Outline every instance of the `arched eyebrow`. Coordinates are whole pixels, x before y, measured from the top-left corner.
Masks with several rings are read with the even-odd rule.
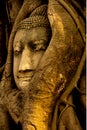
[[[35,44],[37,45],[38,43],[41,44],[46,44],[48,42],[46,40],[42,39],[38,40],[35,40],[34,43]]]
[[[28,46],[41,45],[41,44],[46,46],[47,44],[48,46],[48,41],[43,39],[39,39],[41,40],[35,40],[29,41]]]

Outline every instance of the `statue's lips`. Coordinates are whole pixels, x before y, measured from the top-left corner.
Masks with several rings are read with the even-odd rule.
[[[18,78],[17,76],[18,80],[25,81],[30,81],[33,76],[33,75],[29,76],[18,76]]]
[[[32,77],[34,74],[33,70],[32,72],[19,72],[17,75],[17,77],[21,78],[25,78]]]
[[[18,81],[18,85],[20,89],[27,89],[25,88],[29,87],[29,85],[33,76],[33,74],[29,74],[31,75],[18,75],[17,77]]]
[[[27,78],[29,77],[25,78],[26,77],[22,78],[20,76],[19,80],[26,81],[32,80],[30,79],[33,77],[31,77]]]

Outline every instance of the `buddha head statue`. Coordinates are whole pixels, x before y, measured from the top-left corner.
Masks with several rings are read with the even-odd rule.
[[[32,78],[34,75],[36,68],[37,68],[40,61],[46,49],[49,44],[49,43],[51,36],[51,30],[49,21],[47,17],[47,5],[41,5],[41,6],[35,9],[28,18],[26,18],[20,22],[17,28],[13,43],[13,72],[14,78],[16,85],[20,90],[25,89],[27,88],[25,87],[29,87],[30,82]]]

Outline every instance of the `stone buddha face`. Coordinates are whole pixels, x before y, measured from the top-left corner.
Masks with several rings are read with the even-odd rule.
[[[35,27],[37,28],[33,28],[29,30],[25,29],[18,30],[15,36],[13,44],[14,57],[13,58],[13,69],[14,79],[16,84],[18,88],[22,90],[22,89],[26,89],[27,85],[29,87],[30,82],[39,63],[41,58],[43,55],[46,49],[49,42],[48,33],[47,29],[44,27]]]

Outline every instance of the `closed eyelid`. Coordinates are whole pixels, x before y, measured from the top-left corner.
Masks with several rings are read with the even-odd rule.
[[[17,56],[22,53],[23,48],[20,46],[15,46],[13,52],[14,52],[14,56]]]
[[[14,56],[20,56],[18,55],[22,54],[22,50],[20,49],[14,49]]]
[[[34,51],[45,50],[47,47],[47,41],[43,40],[45,41],[41,40],[37,40],[39,41],[31,42],[29,45],[29,47],[32,48],[30,49]]]
[[[21,47],[19,46],[15,46],[13,50],[16,51],[20,51],[21,49]]]
[[[29,47],[33,48],[31,47],[35,48],[34,47],[42,46],[40,47],[47,46],[47,41],[42,39],[40,40],[32,41],[29,43]]]
[[[47,42],[46,40],[42,39],[34,41],[34,44],[39,44],[37,43],[42,44],[43,44]]]

